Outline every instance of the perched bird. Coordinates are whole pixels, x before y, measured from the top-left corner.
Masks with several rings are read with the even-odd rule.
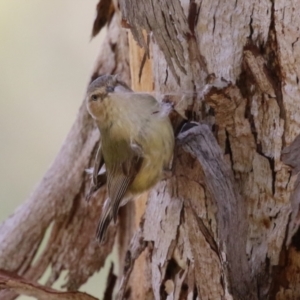
[[[174,132],[168,117],[171,107],[169,103],[159,103],[155,98],[148,94],[134,92],[123,82],[118,80],[116,76],[103,75],[92,82],[88,88],[86,98],[87,109],[99,128],[101,136],[101,142],[97,154],[92,179],[91,192],[95,191],[99,185],[99,172],[103,164],[105,164],[107,179],[108,198],[103,208],[97,231],[97,237],[100,242],[105,241],[106,230],[112,219],[116,222],[119,207],[125,205],[128,201],[152,187],[163,177],[164,171],[169,170],[174,148]]]

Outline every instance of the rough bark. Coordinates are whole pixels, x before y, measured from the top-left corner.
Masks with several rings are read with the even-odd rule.
[[[300,11],[299,2],[293,1],[286,8],[283,1],[266,2],[250,1],[164,1],[156,0],[148,1],[126,0],[121,3],[122,16],[138,44],[150,52],[155,90],[188,110],[186,115],[209,125],[227,162],[223,162],[221,154],[216,168],[210,173],[205,169],[207,164],[196,155],[205,147],[195,136],[193,147],[179,150],[175,161],[182,169],[179,177],[175,171],[176,180],[158,187],[149,200],[142,229],[148,245],[148,268],[155,298],[180,299],[197,295],[201,299],[216,299],[231,297],[235,299],[282,299],[299,297],[295,281],[297,267],[291,267],[291,261],[296,262],[298,255],[294,234],[298,232],[298,194],[294,187],[295,177],[281,159],[281,151],[299,135],[298,80],[299,74],[298,59],[299,20],[296,16]],[[200,167],[186,154],[185,149],[199,160]],[[148,46],[142,30],[152,35]],[[222,187],[222,177],[233,184],[226,183],[227,193]],[[295,204],[292,216],[290,198]],[[212,135],[208,140],[217,148]],[[222,172],[222,165],[232,173]],[[179,182],[186,176],[184,184]],[[291,292],[288,285],[295,287]],[[206,153],[214,153],[210,148]],[[185,196],[178,199],[178,194]]]
[[[297,101],[300,97],[299,82],[300,70],[299,27],[300,5],[297,0],[292,0],[287,7],[284,0],[266,1],[164,0],[129,0],[119,1],[100,0],[93,36],[108,22],[108,34],[95,68],[92,78],[105,73],[119,73],[124,81],[131,82],[134,90],[153,91],[157,98],[173,102],[177,112],[201,124],[178,136],[174,160],[174,175],[160,183],[150,192],[146,206],[145,199],[129,204],[119,212],[119,259],[123,270],[119,276],[118,299],[253,299],[296,299],[300,297],[299,280],[299,181],[296,176],[300,169],[298,161],[300,109]],[[51,263],[53,272],[48,282],[50,286],[64,268],[69,270],[68,289],[75,290],[94,272],[102,266],[115,241],[116,227],[111,226],[108,242],[103,248],[93,242],[94,231],[105,194],[104,189],[98,192],[89,206],[83,201],[87,180],[83,170],[92,163],[92,156],[99,136],[83,105],[73,127],[57,158],[29,200],[9,219],[0,228],[0,268],[15,272],[30,280],[37,280]],[[51,223],[53,224],[48,245],[37,261],[32,262],[43,235]],[[173,120],[177,127],[183,119],[179,116]],[[4,300],[14,297],[9,293]]]
[[[8,272],[0,271],[0,288],[7,289],[14,291],[20,294],[24,294],[25,295],[34,297],[40,300],[97,300],[96,298],[86,294],[87,293],[75,292],[59,292],[54,290],[29,281],[22,278],[9,273]]]

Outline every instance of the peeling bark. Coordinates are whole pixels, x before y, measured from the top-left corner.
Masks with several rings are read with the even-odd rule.
[[[181,232],[186,232],[184,245],[189,249],[179,251],[185,258],[181,264],[191,266],[194,280],[188,281],[197,287],[198,297],[205,299],[218,299],[222,297],[232,297],[236,299],[258,299],[275,298],[280,286],[282,296],[288,284],[279,281],[279,274],[285,274],[290,253],[297,252],[285,249],[295,243],[294,234],[298,232],[299,206],[295,178],[281,159],[282,148],[291,143],[300,132],[297,101],[299,97],[297,51],[299,32],[298,20],[299,4],[294,1],[291,8],[286,8],[283,1],[272,2],[202,1],[176,1],[166,4],[161,1],[141,1],[127,0],[120,5],[123,16],[138,43],[150,53],[156,92],[166,96],[195,120],[208,124],[217,140],[225,159],[231,166],[231,175],[221,176],[229,179],[233,187],[227,202],[224,191],[220,190],[221,185],[213,185],[221,166],[215,168],[209,177],[204,171],[205,165],[203,161],[196,167],[196,162],[180,151],[176,155],[176,165],[182,160],[182,176],[197,182],[191,186],[187,182],[179,185],[178,178],[166,187],[158,186],[159,194],[151,195],[146,209],[144,227],[149,228],[150,236],[144,236],[151,244],[149,251],[152,256],[148,268],[152,270],[152,287],[156,299],[164,298],[179,299],[175,284],[176,270],[172,256],[180,243]],[[183,206],[178,206],[172,214],[172,221],[168,221],[168,212],[177,202],[179,193],[185,194],[182,198]],[[181,295],[187,290],[194,295],[194,286],[185,286],[178,282]],[[141,30],[151,33],[151,42],[147,46]],[[195,153],[204,147],[199,140],[193,147]],[[192,254],[198,250],[202,255],[197,260]],[[171,10],[176,7],[178,13],[176,19]],[[292,217],[290,200],[294,203]],[[161,246],[160,239],[166,243]]]
[[[34,297],[40,300],[66,300],[70,299],[75,300],[97,300],[97,298],[90,296],[85,293],[77,292],[59,292],[49,288],[41,286],[23,279],[23,278],[12,275],[7,272],[0,271],[0,288],[9,289],[21,294]]]
[[[296,299],[300,297],[299,280],[300,243],[298,157],[300,127],[299,88],[300,64],[299,44],[300,30],[300,4],[293,0],[287,6],[283,0],[264,2],[255,1],[175,0],[171,1],[153,0],[132,0],[116,1],[100,0],[93,35],[108,21],[108,34],[92,76],[92,80],[100,74],[119,73],[124,81],[131,82],[134,90],[153,92],[158,99],[172,102],[179,114],[171,119],[178,131],[184,116],[200,124],[178,136],[174,160],[174,173],[172,177],[159,183],[149,194],[146,205],[144,200],[129,204],[120,210],[118,226],[111,226],[108,243],[101,248],[93,242],[93,235],[106,191],[102,188],[94,197],[89,207],[83,200],[86,188],[85,168],[90,165],[99,137],[84,107],[80,109],[78,117],[60,153],[38,188],[24,205],[0,227],[0,268],[18,273],[28,279],[37,280],[49,264],[53,264],[53,272],[47,284],[52,285],[63,269],[69,269],[68,290],[75,290],[94,272],[102,266],[115,241],[115,233],[118,228],[119,261],[123,271],[119,277],[119,299]],[[48,246],[36,263],[32,262],[45,231],[53,223]]]

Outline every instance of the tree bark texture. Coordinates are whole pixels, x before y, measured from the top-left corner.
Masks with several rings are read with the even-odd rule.
[[[114,243],[118,244],[121,269],[119,276],[117,299],[300,299],[300,283],[299,182],[296,175],[299,171],[300,129],[299,87],[300,67],[300,2],[279,0],[267,1],[165,0],[101,0],[97,7],[98,11],[93,30],[93,36],[107,23],[107,35],[92,75],[92,79],[102,74],[118,74],[137,91],[153,92],[159,100],[171,101],[179,113],[173,120],[176,130],[183,114],[190,120],[197,121],[199,125],[178,134],[174,159],[174,171],[172,177],[159,183],[147,196],[121,209],[117,226],[111,226],[107,243],[102,247],[95,242],[94,233],[106,192],[102,188],[87,205],[84,200],[89,181],[84,170],[91,165],[99,137],[98,133],[83,104],[77,119],[60,152],[36,190],[22,207],[0,226],[0,268],[20,275],[34,281],[41,277],[48,265],[52,265],[52,273],[48,281],[50,287],[63,270],[68,270],[67,288],[71,291],[78,289],[93,273],[101,268]],[[48,245],[38,258],[34,257],[46,230],[51,224],[51,232]],[[12,299],[16,295],[4,290],[0,299]]]
[[[284,164],[281,157],[282,150],[293,142],[300,132],[298,100],[299,96],[299,19],[300,5],[296,0],[285,6],[285,1],[225,1],[148,1],[126,0],[121,3],[123,21],[130,29],[137,43],[150,53],[154,90],[180,106],[180,110],[186,111],[189,117],[203,124],[182,141],[178,142],[174,178],[160,184],[150,194],[143,222],[141,226],[143,241],[147,243],[148,280],[143,294],[154,293],[148,298],[185,299],[225,299],[299,299],[298,251],[297,236],[298,228],[299,202],[295,187],[296,176],[292,175],[291,168]],[[145,31],[150,37],[150,44],[145,38]]]

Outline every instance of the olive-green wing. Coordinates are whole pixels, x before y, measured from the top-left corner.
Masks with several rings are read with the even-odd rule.
[[[133,156],[132,159],[125,162],[111,173],[108,176],[108,188],[109,196],[111,203],[114,221],[116,221],[118,210],[120,206],[122,200],[129,186],[133,181],[136,175],[139,171],[143,160],[143,158],[139,156]]]
[[[143,161],[142,157],[138,155],[134,155],[131,159],[118,165],[113,166],[111,170],[107,173],[107,185],[109,198],[104,206],[98,226],[97,231],[97,237],[101,243],[105,238],[106,231],[112,219],[116,222],[117,216],[118,211],[123,198],[129,186],[132,182],[139,171]]]

